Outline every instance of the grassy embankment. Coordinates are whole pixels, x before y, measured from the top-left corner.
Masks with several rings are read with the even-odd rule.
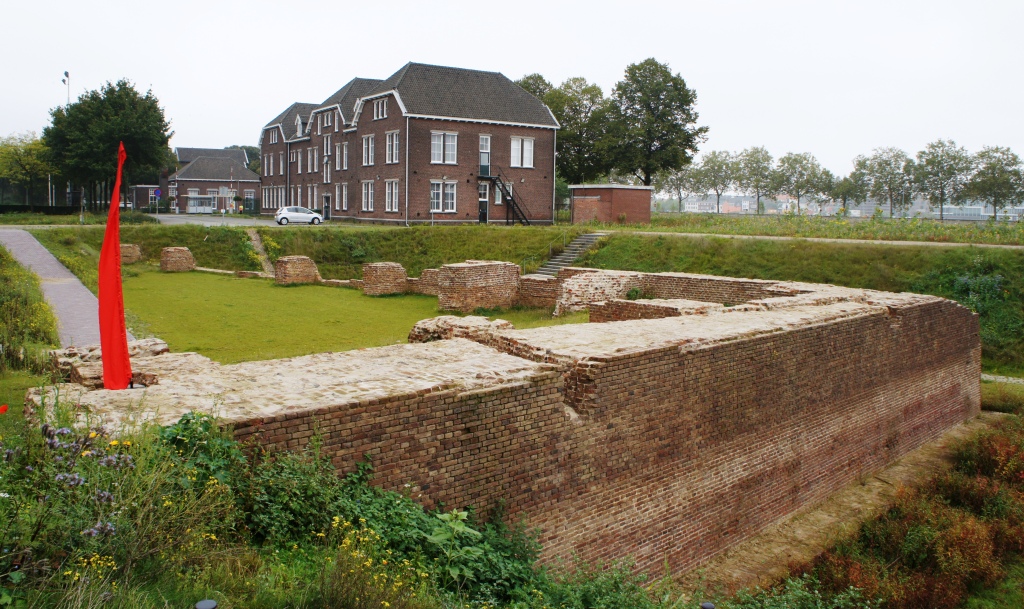
[[[223,363],[287,357],[327,351],[338,351],[404,342],[413,323],[439,314],[435,297],[419,295],[368,297],[355,290],[317,286],[280,287],[267,280],[242,279],[197,273],[161,274],[150,265],[124,266],[124,290],[128,325],[137,336],[155,335],[165,339],[174,351],[196,351]],[[269,231],[267,246],[277,255],[284,255],[275,240],[285,241],[289,253],[301,252],[334,261],[319,267],[327,277],[359,275],[361,261],[398,260],[417,274],[424,268],[469,258],[496,258],[495,252],[540,259],[548,254],[548,244],[562,233],[548,229],[503,229],[483,227],[343,230],[329,228]],[[146,261],[158,261],[160,249],[171,244],[189,246],[200,266],[231,269],[256,269],[251,248],[242,229],[189,226],[165,227],[122,229],[123,242],[139,243]],[[98,251],[102,241],[101,229],[35,230],[36,237],[95,292]],[[547,310],[517,309],[487,313],[491,318],[502,317],[520,328],[587,321],[585,312],[554,319]]]
[[[790,215],[736,216],[684,213],[680,214],[653,214],[651,225],[631,225],[609,224],[592,226],[610,230],[651,231],[693,233],[847,239],[1017,245],[1024,245],[1024,224],[1017,222],[942,222],[930,219],[850,219],[834,217],[800,216]]]
[[[81,218],[78,214],[60,215],[51,215],[39,213],[23,212],[16,213],[0,213],[0,225],[79,225],[84,220],[84,225],[101,225],[106,224],[107,217],[106,213],[98,213],[86,212]],[[141,212],[121,210],[120,219],[121,224],[155,224],[159,221]]]
[[[954,299],[980,314],[984,367],[990,371],[1018,373],[1024,369],[1024,251],[998,248],[884,246],[867,244],[839,244],[798,241],[746,240],[629,235],[616,235],[605,240],[601,247],[587,255],[580,264],[601,268],[653,272],[677,271],[750,278],[803,281],[898,292],[906,291],[931,294]]]

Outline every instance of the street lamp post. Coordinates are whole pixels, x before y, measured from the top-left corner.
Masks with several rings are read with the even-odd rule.
[[[67,91],[67,103],[65,111],[67,112],[70,106],[70,78],[69,71],[64,71],[64,77],[61,82],[66,85]],[[69,180],[67,183],[66,202],[70,207],[72,199],[71,185]],[[84,198],[80,202],[80,224],[84,224]]]

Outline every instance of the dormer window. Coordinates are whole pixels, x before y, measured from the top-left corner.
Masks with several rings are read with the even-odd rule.
[[[323,115],[323,123],[324,127],[328,127],[332,126],[333,113],[328,113]]]
[[[276,144],[278,141],[278,134],[276,128],[272,130],[271,129],[269,136],[269,143],[272,144]]]
[[[373,110],[373,116],[374,120],[382,119],[387,117],[387,99],[386,98],[374,101]]]
[[[296,117],[295,125],[296,127],[296,137],[301,137],[302,135],[302,126],[301,117]]]

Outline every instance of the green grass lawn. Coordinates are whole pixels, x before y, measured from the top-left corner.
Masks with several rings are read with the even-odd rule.
[[[369,297],[356,290],[312,285],[283,287],[269,280],[247,279],[202,273],[162,273],[152,268],[136,265],[137,274],[124,280],[125,305],[131,317],[144,325],[140,334],[153,334],[165,340],[173,352],[195,351],[222,363],[289,357],[321,352],[350,350],[405,342],[410,329],[417,321],[439,315],[436,297],[421,295]],[[588,321],[585,313],[552,319],[548,310],[526,309],[496,313],[521,328]]]
[[[46,384],[48,379],[43,376],[33,374],[27,371],[10,370],[0,374],[0,404],[8,404],[8,411],[4,414],[0,414],[0,438],[5,438],[23,435],[25,430],[24,407],[24,400],[25,394],[28,389]]]

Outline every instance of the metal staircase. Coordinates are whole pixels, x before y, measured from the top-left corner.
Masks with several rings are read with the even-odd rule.
[[[501,194],[502,200],[506,208],[506,225],[514,225],[517,221],[524,225],[530,225],[530,222],[523,210],[521,201],[513,188],[510,188],[508,178],[502,174],[500,168],[494,165],[490,165],[488,173],[491,175],[481,176],[491,180],[495,187]]]
[[[559,270],[572,265],[581,255],[594,246],[597,241],[608,234],[606,233],[590,233],[581,235],[568,244],[562,252],[546,261],[535,273],[551,276],[556,276]]]

